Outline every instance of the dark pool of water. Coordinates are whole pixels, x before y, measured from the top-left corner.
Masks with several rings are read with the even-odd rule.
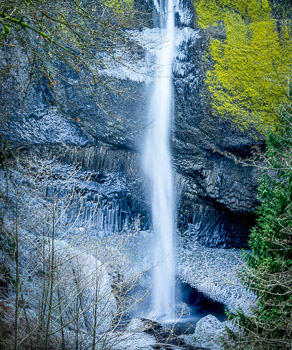
[[[221,322],[222,321],[226,320],[225,308],[223,304],[213,300],[206,296],[201,292],[187,284],[177,279],[176,288],[176,292],[177,300],[182,302],[186,304],[190,311],[190,316],[197,317],[201,318],[209,314],[211,314],[218,318]]]
[[[201,292],[187,284],[177,279],[176,286],[176,297],[177,301],[176,314],[176,320],[157,320],[165,326],[169,328],[174,328],[176,335],[185,334],[193,334],[195,330],[196,324],[200,319],[210,314],[214,316],[221,321],[225,321],[227,318],[224,305],[207,297]]]
[[[225,312],[225,308],[223,304],[215,301],[204,295],[203,293],[192,287],[188,284],[176,279],[176,318],[173,320],[166,320],[162,317],[156,320],[169,328],[175,328],[177,334],[191,334],[195,331],[196,324],[200,319],[210,314],[215,316],[219,320],[224,322],[227,318]],[[141,298],[142,302],[138,303],[135,308],[133,308],[131,313],[127,318],[127,323],[131,318],[142,317],[151,318],[151,316],[146,316],[150,313],[151,297],[150,292],[145,298]],[[140,293],[138,288],[137,297],[141,297]]]

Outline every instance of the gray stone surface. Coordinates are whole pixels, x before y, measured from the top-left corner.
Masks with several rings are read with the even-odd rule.
[[[210,349],[213,350],[219,350],[223,348],[220,345],[220,337],[223,337],[225,333],[225,322],[220,322],[216,317],[212,315],[208,315],[198,321],[194,334],[195,343]]]

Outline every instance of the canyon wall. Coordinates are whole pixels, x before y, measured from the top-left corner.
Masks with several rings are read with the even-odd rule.
[[[122,70],[113,62],[113,68],[102,73],[111,77],[112,90],[91,92],[87,89],[78,88],[82,78],[82,73],[67,71],[68,82],[62,81],[54,88],[58,103],[53,102],[47,89],[45,80],[33,80],[30,85],[31,73],[25,54],[18,48],[7,46],[0,51],[2,68],[4,78],[0,88],[3,132],[3,137],[14,151],[18,148],[21,158],[55,159],[56,163],[67,164],[78,164],[84,172],[91,171],[93,175],[90,181],[96,187],[94,191],[88,187],[86,198],[89,213],[95,213],[96,231],[108,233],[131,229],[149,229],[149,201],[145,179],[141,169],[141,149],[147,125],[146,119],[149,85],[148,77],[136,72],[147,57],[147,46],[150,42],[158,16],[154,5],[140,0],[136,5],[138,10],[143,10],[148,28],[135,29],[132,36],[142,39],[148,36],[149,42],[137,52],[137,65]],[[256,203],[257,169],[246,164],[254,146],[262,147],[265,139],[253,128],[242,130],[229,118],[223,118],[210,108],[210,96],[205,81],[207,68],[205,58],[211,34],[199,28],[197,15],[193,4],[185,1],[177,6],[178,43],[174,68],[174,117],[171,144],[177,196],[177,223],[180,230],[189,229],[205,246],[226,248],[245,246],[248,233],[254,222],[254,210]],[[60,65],[57,69],[67,70]]]

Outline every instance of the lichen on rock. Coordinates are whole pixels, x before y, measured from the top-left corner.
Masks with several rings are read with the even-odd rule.
[[[200,0],[195,3],[199,24],[202,28],[207,30],[220,24],[225,28],[225,39],[211,37],[209,51],[206,56],[212,63],[212,67],[207,72],[205,81],[212,97],[212,103],[213,112],[225,117],[232,118],[233,122],[242,130],[252,128],[263,134],[275,129],[275,125],[278,123],[277,112],[278,106],[286,100],[289,77],[291,68],[290,59],[292,51],[291,40],[291,33],[288,20],[277,21],[272,14],[272,9],[267,0],[259,1],[254,0],[246,2],[238,0],[212,0],[204,1]]]

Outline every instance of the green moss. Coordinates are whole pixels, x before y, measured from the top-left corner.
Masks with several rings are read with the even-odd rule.
[[[271,17],[271,9],[267,0],[258,1],[254,0],[246,2],[239,0],[200,0],[195,3],[200,25],[203,29],[217,25],[219,21],[223,23],[226,30],[226,40],[211,39],[209,55],[213,62],[213,68],[207,72],[206,81],[212,96],[212,105],[214,112],[224,117],[232,116],[235,123],[242,129],[253,127],[264,134],[270,129],[274,130],[277,120],[277,114],[278,106],[285,101],[287,95],[285,90],[288,85],[288,81],[291,68],[290,58],[292,53],[290,35],[288,23],[283,21],[279,32],[276,21]]]

